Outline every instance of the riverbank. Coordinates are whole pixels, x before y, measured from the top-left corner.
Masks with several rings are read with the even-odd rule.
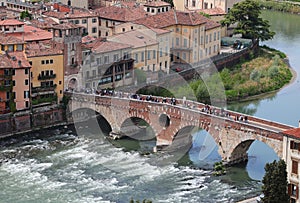
[[[284,12],[294,14],[300,14],[300,2],[284,1],[278,1],[270,0],[272,1],[257,0],[257,3],[258,1],[260,7],[263,9],[271,10],[276,11]]]
[[[289,60],[290,59],[286,58],[284,59],[290,70],[292,74],[292,78],[290,79],[289,83],[287,83],[283,86],[280,89],[268,92],[262,93],[260,94],[247,97],[248,98],[241,99],[238,101],[229,101],[228,104],[233,104],[237,102],[246,102],[255,100],[260,99],[268,98],[274,95],[281,90],[285,88],[286,88],[291,85],[295,82],[297,77],[297,73],[293,67],[291,67],[289,63]]]

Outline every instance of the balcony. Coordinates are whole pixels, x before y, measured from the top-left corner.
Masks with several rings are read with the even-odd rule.
[[[56,74],[48,75],[43,75],[39,74],[38,76],[38,80],[45,80],[52,79],[56,78]]]
[[[37,87],[33,87],[32,90],[32,94],[36,93],[47,92],[54,92],[57,86],[55,83],[53,86],[49,86],[41,87],[43,86]]]

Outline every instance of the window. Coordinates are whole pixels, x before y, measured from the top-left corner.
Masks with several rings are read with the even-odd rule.
[[[85,20],[84,18],[82,21],[82,24],[86,24],[87,22],[86,18]]]
[[[12,81],[13,86],[17,85],[16,84],[15,80]]]
[[[125,28],[122,28],[122,32],[125,32]]]
[[[135,62],[138,62],[138,54],[136,52],[135,57]]]
[[[29,69],[25,69],[25,73],[26,75],[29,74]]]
[[[162,57],[163,53],[162,52],[162,48],[160,48],[160,57]]]
[[[185,27],[184,32],[187,33],[187,29]]]
[[[153,59],[157,58],[156,57],[156,50],[153,50]]]
[[[178,51],[177,53],[177,59],[181,58],[180,57],[180,53]]]
[[[158,13],[160,13],[160,9],[158,7]]]
[[[43,66],[45,64],[45,60],[42,60],[41,63]]]
[[[216,32],[214,32],[214,41],[216,41]]]
[[[149,61],[151,58],[151,51],[149,51],[147,53],[148,57],[147,57]]]
[[[79,20],[75,20],[74,24],[75,22],[75,24],[79,24]]]
[[[202,46],[203,44],[203,36],[201,36],[200,43]]]
[[[217,38],[219,41],[220,37],[220,32],[218,30],[218,34]]]
[[[8,51],[14,51],[14,46],[13,45],[9,45],[8,47]]]
[[[206,43],[208,43],[208,35],[206,35]]]
[[[118,61],[119,57],[119,55],[118,54],[114,54],[114,62]]]
[[[169,51],[168,48],[168,46],[166,46],[165,49],[165,56],[167,56]]]
[[[186,60],[186,53],[183,53],[183,59]]]
[[[176,46],[179,46],[179,38],[176,38]]]
[[[29,98],[29,91],[24,91],[24,99]]]
[[[92,28],[92,33],[97,33],[97,28],[95,27]]]
[[[144,61],[144,52],[142,52],[141,55],[141,61]]]
[[[210,34],[209,37],[209,42],[213,41],[212,40],[212,34]]]
[[[53,64],[53,59],[50,59],[50,64]]]
[[[292,173],[297,174],[298,174],[298,162],[294,160],[292,160]]]
[[[15,69],[12,69],[12,75],[15,75]]]
[[[94,17],[92,20],[92,23],[96,23],[97,21],[96,17],[95,19]]]
[[[184,47],[187,47],[187,39],[184,39]]]
[[[300,143],[294,142],[295,141],[290,141],[290,149],[295,149],[300,151]]]
[[[26,108],[29,108],[29,101],[25,101],[25,104]]]
[[[105,64],[109,63],[109,56],[105,56],[104,58],[104,62]]]
[[[192,2],[192,7],[195,7],[196,5],[196,1],[194,0]]]
[[[150,12],[150,8],[148,6],[147,11],[148,12]]]
[[[17,51],[23,51],[23,45],[22,44],[18,44],[17,47]]]
[[[29,83],[28,79],[25,79],[25,85],[28,85]]]
[[[106,21],[106,27],[109,27],[109,23],[110,22]]]
[[[93,76],[96,76],[96,70],[93,70],[92,73]]]
[[[59,85],[63,84],[62,83],[62,81],[59,81]]]

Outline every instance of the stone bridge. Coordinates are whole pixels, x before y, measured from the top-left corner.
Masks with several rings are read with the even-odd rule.
[[[191,135],[191,131],[196,127],[206,130],[213,138],[218,145],[219,153],[224,161],[230,164],[239,162],[247,158],[247,152],[252,142],[258,140],[265,143],[273,149],[281,159],[284,155],[283,136],[281,132],[294,127],[247,115],[210,106],[210,111],[207,111],[205,104],[184,100],[176,100],[176,105],[170,104],[170,97],[166,103],[162,102],[162,98],[158,98],[159,102],[147,101],[144,97],[140,99],[133,99],[130,94],[123,93],[116,96],[103,96],[90,94],[76,93],[72,93],[68,104],[69,118],[76,122],[85,119],[86,114],[81,111],[83,109],[90,109],[100,114],[111,126],[112,132],[117,133],[127,133],[123,124],[131,118],[140,118],[147,122],[152,128],[155,134],[157,142],[157,146],[171,146],[175,143],[184,145],[191,140],[186,135]],[[139,129],[136,126],[132,129]],[[243,117],[243,121],[238,118]]]

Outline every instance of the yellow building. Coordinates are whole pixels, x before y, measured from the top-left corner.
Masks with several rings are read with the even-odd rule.
[[[191,64],[196,63],[204,59],[218,55],[220,49],[221,35],[221,26],[220,24],[209,19],[198,13],[194,12],[186,12],[171,10],[170,11],[151,16],[135,21],[135,23],[141,24],[145,25],[149,27],[153,27],[167,30],[171,31],[170,49],[171,55],[171,63],[187,63]]]
[[[32,100],[32,104],[35,105],[43,103],[59,103],[63,97],[64,83],[63,60],[63,54],[62,50],[53,49],[50,45],[39,43],[41,44],[27,44],[26,52],[29,62],[32,66],[31,73]]]

